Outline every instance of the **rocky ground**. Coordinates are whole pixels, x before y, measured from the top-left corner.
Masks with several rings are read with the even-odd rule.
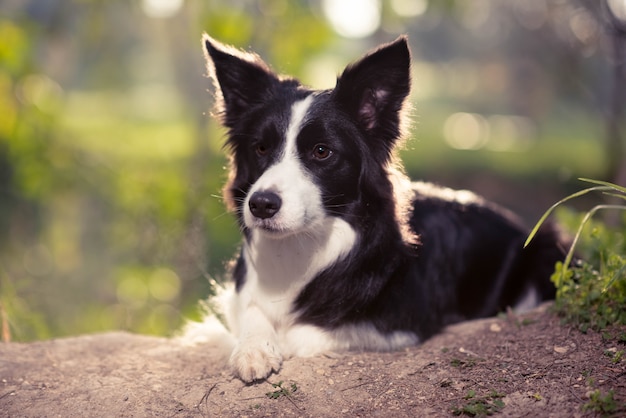
[[[624,345],[593,332],[585,334],[566,326],[545,306],[523,316],[510,315],[454,325],[420,346],[393,353],[351,353],[329,357],[287,360],[279,374],[271,376],[267,382],[247,385],[232,377],[225,366],[228,351],[219,341],[192,346],[185,345],[176,340],[116,332],[24,344],[14,343],[0,344],[0,417],[131,417],[158,416],[177,417],[256,416],[351,417],[390,416],[397,417],[475,415],[570,417],[608,413],[618,416],[626,416],[626,361],[621,355],[626,349]]]

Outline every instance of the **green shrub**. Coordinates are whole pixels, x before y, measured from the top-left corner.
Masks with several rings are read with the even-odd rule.
[[[626,204],[600,204],[583,214],[579,214],[561,209],[557,214],[560,224],[572,231],[576,231],[572,244],[564,261],[557,263],[552,279],[557,289],[555,305],[556,310],[567,322],[575,325],[584,333],[588,328],[603,330],[611,325],[626,325],[626,223],[622,220],[621,225],[609,227],[603,222],[591,219],[598,210],[608,210],[626,211]],[[530,234],[526,245],[531,241],[540,226],[556,207],[569,200],[591,192],[600,192],[626,201],[626,188],[610,183],[586,179],[580,179],[596,186],[584,189],[561,200],[546,211]]]

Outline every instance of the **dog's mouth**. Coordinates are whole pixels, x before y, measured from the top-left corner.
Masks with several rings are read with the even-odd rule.
[[[286,237],[303,233],[311,233],[318,223],[305,217],[297,221],[287,222],[283,219],[276,217],[265,219],[254,218],[246,222],[248,229],[257,231],[267,237],[277,239],[281,239]]]
[[[262,233],[267,236],[275,238],[281,238],[296,233],[293,230],[282,225],[281,225],[274,220],[268,219],[261,220],[256,218],[252,225],[248,225],[251,229],[256,230]]]
[[[263,224],[258,226],[258,229],[263,232],[272,235],[282,235],[290,232],[284,228],[271,225],[270,225]]]

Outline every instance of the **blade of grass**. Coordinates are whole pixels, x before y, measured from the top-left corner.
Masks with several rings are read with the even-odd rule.
[[[603,194],[613,197],[614,197],[626,200],[626,195],[615,193],[604,192]]]
[[[585,178],[579,178],[581,181],[593,184],[609,187],[622,193],[626,193],[626,187],[620,186],[613,183],[608,182],[604,181]]]
[[[607,291],[620,276],[621,278],[622,273],[626,270],[626,265],[624,265],[617,271],[615,273],[611,278],[605,287],[604,287],[602,291],[603,293]]]
[[[605,209],[611,209],[626,210],[626,206],[614,205],[597,205],[587,212],[584,217],[580,224],[576,234],[573,240],[569,250],[563,263],[563,267],[561,271],[561,278],[564,279],[565,274],[570,264],[573,257],[575,247],[579,239],[585,225],[598,210]]]
[[[551,213],[557,207],[563,203],[568,201],[574,198],[584,195],[593,191],[611,191],[613,188],[606,186],[594,186],[596,187],[587,188],[572,194],[560,200],[551,206],[542,216],[533,228],[524,244],[524,248],[526,248],[532,240],[540,227]]]

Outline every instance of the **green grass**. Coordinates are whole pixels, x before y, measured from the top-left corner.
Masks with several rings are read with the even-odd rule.
[[[444,139],[443,127],[450,114],[460,111],[456,104],[427,102],[423,104],[417,103],[409,138],[401,154],[402,159],[409,174],[415,178],[425,175],[478,171],[497,172],[512,178],[534,177],[540,174],[548,173],[552,176],[556,171],[561,175],[575,173],[588,177],[600,176],[606,170],[605,151],[592,138],[601,137],[602,133],[598,127],[598,123],[588,115],[573,111],[538,122],[535,133],[521,149],[508,151],[496,151],[488,147],[476,150],[456,150],[448,146]]]
[[[626,339],[624,328],[626,324],[626,215],[626,187],[596,180],[580,179],[592,185],[557,202],[542,216],[530,235],[526,244],[530,242],[539,227],[554,209],[568,201],[589,193],[601,193],[609,196],[618,203],[611,204],[599,204],[583,214],[562,210],[557,215],[560,223],[575,234],[570,249],[563,262],[558,263],[552,278],[557,290],[555,310],[568,323],[573,325],[583,332],[592,329],[601,333],[603,340],[623,343]],[[615,399],[613,388],[605,392],[597,389],[590,393],[588,401],[582,405],[583,412],[591,412],[601,416],[615,415],[626,408],[625,402]],[[623,362],[623,350],[614,349],[603,352],[614,365]],[[611,210],[615,215],[610,226],[594,217],[597,212]],[[587,385],[594,386],[594,380],[588,377]]]
[[[626,216],[617,217],[617,225],[608,227],[604,222],[593,218],[597,211],[613,210],[622,216],[626,210],[626,205],[622,203],[597,205],[584,214],[578,214],[563,210],[558,213],[560,223],[575,234],[571,247],[563,262],[557,263],[552,279],[557,289],[555,305],[556,310],[565,320],[584,332],[591,328],[598,331],[603,331],[608,327],[626,325]],[[626,188],[610,183],[586,179],[581,180],[594,185],[567,197],[554,204],[541,218],[531,233],[526,244],[530,242],[539,227],[557,206],[588,193],[602,193],[620,201],[626,201]]]
[[[605,394],[598,389],[590,393],[588,402],[583,405],[583,411],[596,413],[602,416],[609,416],[617,412],[623,408],[614,398],[614,391],[610,390]]]
[[[493,390],[484,396],[477,396],[476,391],[470,389],[463,398],[466,402],[462,405],[457,405],[452,407],[452,413],[457,416],[464,415],[475,417],[476,416],[483,416],[492,415],[501,411],[505,405],[502,399],[507,395]]]
[[[154,163],[159,162],[177,160],[190,156],[194,151],[194,133],[191,121],[181,116],[177,105],[166,106],[172,109],[171,113],[160,110],[166,114],[150,116],[137,114],[137,106],[120,94],[113,92],[74,92],[68,98],[65,111],[60,121],[60,127],[66,133],[63,140],[76,149],[88,155],[98,155],[96,162],[130,162],[135,163],[143,161]]]
[[[458,358],[454,358],[450,361],[450,365],[453,367],[464,369],[465,368],[470,368],[474,367],[477,363],[477,359],[475,358],[468,358],[467,360],[463,360]]]

